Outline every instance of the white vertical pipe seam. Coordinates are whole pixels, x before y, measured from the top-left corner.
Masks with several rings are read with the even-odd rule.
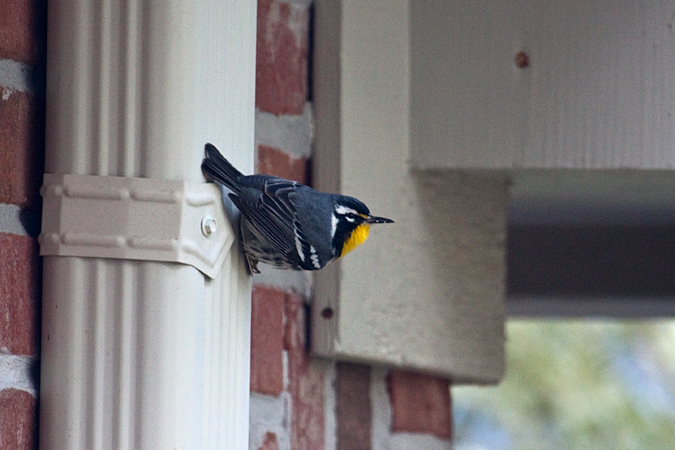
[[[250,280],[237,250],[233,250],[216,280],[208,280],[193,267],[169,263],[52,256],[44,258],[40,411],[40,447],[44,449],[214,449],[243,450],[248,448],[248,428],[250,321]],[[256,2],[252,0],[50,0],[48,22],[47,129],[46,172],[201,181],[200,163],[205,142],[210,141],[222,148],[238,167],[252,172],[253,160]]]

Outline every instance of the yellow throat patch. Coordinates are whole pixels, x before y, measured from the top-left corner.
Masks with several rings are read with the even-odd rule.
[[[369,233],[370,224],[360,224],[351,234],[346,240],[343,246],[342,251],[340,257],[342,257],[355,248],[360,245],[367,240]]]

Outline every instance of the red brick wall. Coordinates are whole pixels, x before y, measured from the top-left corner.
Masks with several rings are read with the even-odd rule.
[[[34,66],[44,61],[44,21],[46,10],[46,3],[42,0],[4,0],[0,9],[0,58],[21,62]]]
[[[449,381],[442,378],[394,370],[389,373],[387,380],[388,389],[392,410],[392,432],[403,432],[426,433],[434,435],[442,439],[450,439],[452,435],[451,412]]]
[[[258,10],[256,86],[256,108],[277,115],[302,115],[307,98],[308,86],[309,10],[306,6],[274,0],[258,0]]]
[[[251,390],[253,394],[251,415],[252,429],[251,441],[253,446],[262,450],[285,448],[304,450],[325,448],[324,435],[324,374],[320,364],[312,360],[307,353],[306,305],[307,297],[302,286],[293,288],[275,273],[266,274],[262,266],[264,272],[262,278],[255,277],[252,304]],[[289,3],[273,0],[258,0],[256,91],[256,171],[308,183],[309,130],[307,126],[309,7],[307,3]],[[283,413],[275,422],[264,416],[275,414],[269,409],[257,408],[256,398],[266,396],[268,402],[278,402]],[[268,425],[255,425],[259,421]]]
[[[38,317],[41,281],[39,250],[36,237],[39,229],[40,206],[39,187],[41,183],[44,163],[44,88],[39,80],[44,79],[45,20],[46,2],[39,0],[3,0],[0,10],[0,386],[4,386],[0,393],[0,450],[37,449],[37,378],[39,331]]]

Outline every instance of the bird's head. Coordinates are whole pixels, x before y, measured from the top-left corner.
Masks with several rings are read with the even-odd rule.
[[[393,223],[393,220],[381,217],[372,216],[367,206],[356,198],[345,196],[339,196],[335,203],[332,218],[332,241],[334,250],[337,257],[342,257],[362,243],[368,238],[369,230],[371,224],[385,223]]]

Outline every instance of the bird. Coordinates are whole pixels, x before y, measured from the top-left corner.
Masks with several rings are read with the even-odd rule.
[[[342,257],[361,244],[368,238],[370,225],[395,222],[390,219],[371,215],[367,206],[359,200],[350,196],[320,192],[298,182],[266,174],[244,175],[227,160],[214,145],[207,143],[201,169],[207,179],[222,184],[230,190],[229,197],[241,213],[240,228],[240,237],[249,268],[252,273],[261,273],[257,266],[259,262],[281,269],[304,270],[317,270]]]

